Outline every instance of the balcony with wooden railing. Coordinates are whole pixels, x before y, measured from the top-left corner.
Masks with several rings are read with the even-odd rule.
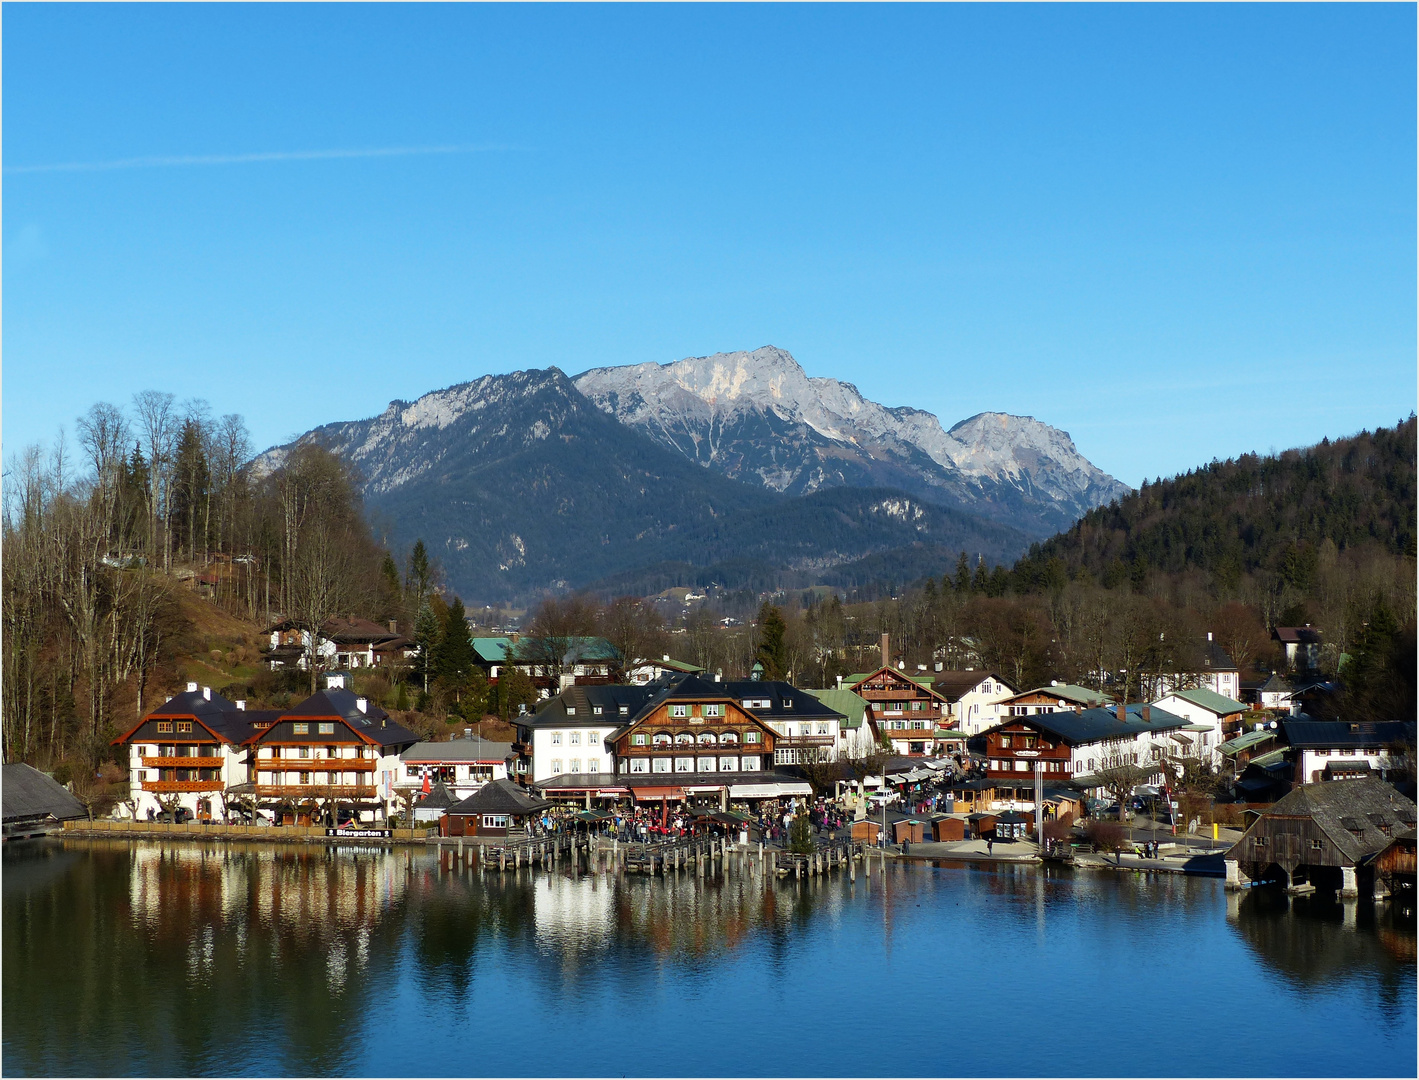
[[[793,736],[781,735],[776,742],[777,748],[832,747],[835,743],[835,737],[829,733],[824,735],[797,735]]]
[[[161,757],[141,757],[142,766],[146,768],[168,769],[221,768],[224,762],[221,756],[213,757],[159,756]]]
[[[377,788],[373,785],[337,785],[311,783],[307,784],[255,784],[255,792],[258,797],[299,799],[314,798],[374,799]]]
[[[250,763],[256,769],[262,771],[371,771],[377,769],[378,761],[372,758],[348,758],[320,757],[304,758],[275,757],[271,758],[259,758]]]
[[[140,782],[140,789],[148,792],[159,793],[218,792],[224,790],[226,786],[225,781],[219,780],[145,780]]]

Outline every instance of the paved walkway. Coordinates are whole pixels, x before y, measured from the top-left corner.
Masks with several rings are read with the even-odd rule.
[[[1038,848],[1033,842],[996,842],[990,851],[985,840],[961,840],[963,841],[911,843],[908,857],[926,859],[951,859],[973,861],[1006,862],[1038,861]]]

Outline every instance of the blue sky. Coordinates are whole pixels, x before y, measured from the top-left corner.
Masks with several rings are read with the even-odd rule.
[[[371,416],[388,403],[493,371],[658,361],[771,344],[790,350],[810,373],[850,380],[872,399],[934,410],[947,426],[984,409],[1032,415],[1070,431],[1086,456],[1130,484],[1235,453],[1305,444],[1406,417],[1416,399],[1415,12],[1413,5],[1111,6],[118,6],[7,5],[3,18],[3,452],[52,437],[92,403],[155,387],[243,414],[261,447],[327,421]]]

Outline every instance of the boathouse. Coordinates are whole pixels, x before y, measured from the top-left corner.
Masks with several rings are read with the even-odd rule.
[[[1372,879],[1371,857],[1388,847],[1395,837],[1415,827],[1415,804],[1389,785],[1373,777],[1307,783],[1296,788],[1260,816],[1224,856],[1228,889],[1281,876],[1289,892],[1337,891],[1342,898],[1359,896],[1361,871]]]

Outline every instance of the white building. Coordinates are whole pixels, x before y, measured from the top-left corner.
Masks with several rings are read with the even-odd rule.
[[[949,703],[948,717],[955,727],[971,737],[996,725],[1002,717],[1002,702],[1016,694],[1016,690],[997,674],[988,670],[967,669],[959,671],[944,671],[936,674],[932,687]]]
[[[1152,703],[1155,707],[1185,718],[1192,729],[1186,733],[1194,738],[1192,754],[1214,767],[1220,764],[1219,748],[1226,738],[1224,728],[1227,720],[1247,711],[1247,707],[1232,699],[1208,689],[1173,690]]]
[[[431,785],[442,782],[456,801],[469,797],[489,781],[509,778],[509,765],[514,756],[513,744],[487,741],[477,737],[467,736],[445,742],[419,742],[403,751],[400,757],[404,774],[394,783],[397,791],[421,790],[426,775]]]

